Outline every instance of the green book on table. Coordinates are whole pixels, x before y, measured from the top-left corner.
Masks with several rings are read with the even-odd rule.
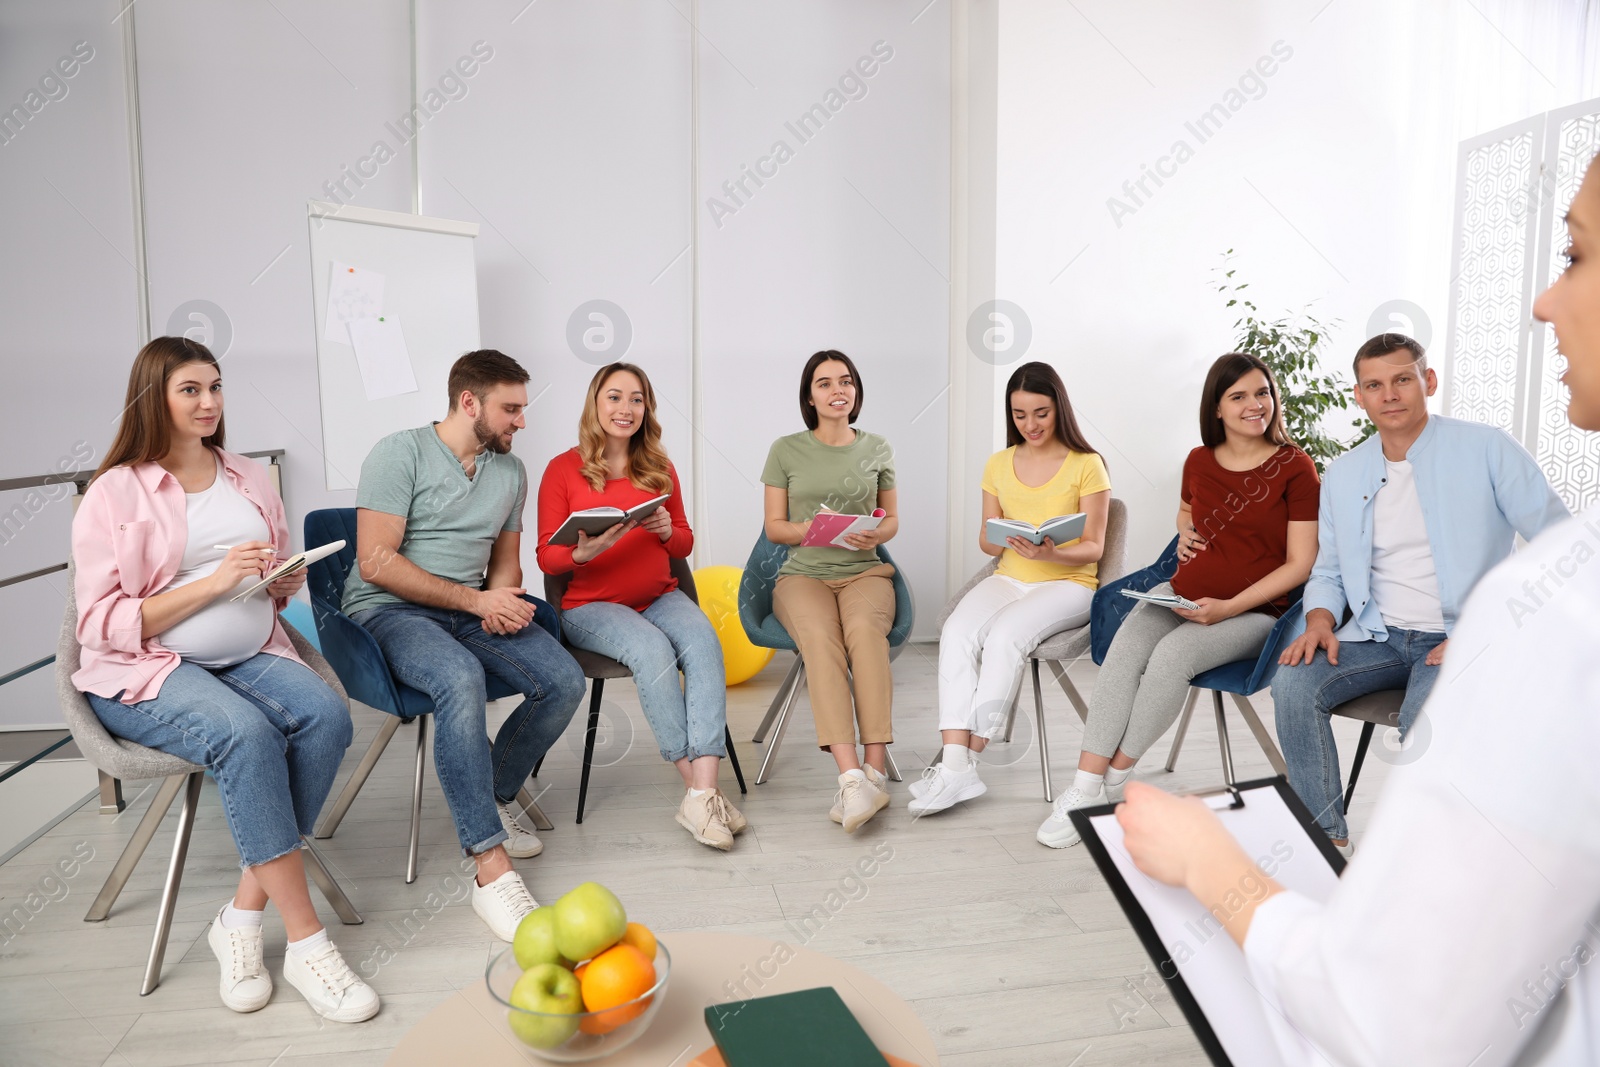
[[[713,1005],[704,1009],[707,1026],[728,1067],[874,1067],[885,1067],[886,1061],[835,990],[828,986],[790,993]]]

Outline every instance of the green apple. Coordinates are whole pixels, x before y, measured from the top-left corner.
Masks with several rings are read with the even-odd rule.
[[[592,958],[621,939],[626,930],[627,918],[621,901],[609,890],[595,882],[586,882],[559,898],[553,906],[555,921],[555,946],[562,956],[574,961],[582,961]]]
[[[533,1048],[552,1049],[564,1043],[578,1030],[583,1006],[579,981],[571,972],[555,963],[542,963],[526,970],[513,986],[509,996],[510,1005],[523,1011],[508,1012],[508,1024],[519,1039]],[[536,1012],[541,1014],[529,1015],[522,1012]]]
[[[525,916],[517,928],[513,942],[513,951],[517,964],[525,970],[541,963],[554,963],[571,970],[575,965],[572,961],[562,956],[555,946],[555,913],[552,907],[539,907]]]

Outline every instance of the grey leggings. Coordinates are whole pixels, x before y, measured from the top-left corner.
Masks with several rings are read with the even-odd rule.
[[[1186,621],[1166,607],[1139,602],[1118,629],[1100,670],[1089,703],[1089,715],[1084,732],[1083,751],[1109,758],[1119,749],[1137,760],[1176,721],[1191,678],[1211,668],[1257,656],[1277,619],[1254,610],[1208,626]],[[1162,583],[1149,592],[1171,594],[1170,583]]]

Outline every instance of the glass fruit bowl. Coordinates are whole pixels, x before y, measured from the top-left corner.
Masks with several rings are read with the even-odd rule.
[[[644,1032],[661,1006],[671,971],[671,957],[666,945],[658,943],[655,960],[656,982],[650,990],[636,998],[603,1011],[567,1013],[534,1011],[512,1005],[510,1000],[512,988],[524,974],[509,946],[494,956],[486,970],[486,985],[497,1006],[505,1011],[507,1025],[513,1035],[535,1055],[546,1060],[558,1062],[585,1062],[601,1059],[635,1042]]]

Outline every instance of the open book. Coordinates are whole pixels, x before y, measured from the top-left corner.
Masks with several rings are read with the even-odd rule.
[[[985,536],[990,543],[999,546],[1004,546],[1008,537],[1017,536],[1039,546],[1047,536],[1058,546],[1081,538],[1087,517],[1085,513],[1076,514],[1054,517],[1037,526],[1017,519],[995,518],[986,521]]]
[[[231,601],[236,602],[247,598],[255,592],[280,578],[298,571],[345,547],[346,542],[341,539],[292,556],[272,570],[255,584],[232,597]]]
[[[1122,595],[1138,600],[1170,608],[1182,608],[1186,610],[1197,610],[1199,605],[1183,596],[1175,594],[1157,594],[1123,589]]]
[[[573,546],[579,542],[578,534],[580,530],[591,536],[599,535],[619,523],[626,521],[638,522],[647,517],[670,498],[670,494],[664,494],[624,511],[614,507],[604,507],[585,509],[571,513],[549,540],[549,544]]]
[[[878,508],[870,515],[858,515],[821,512],[814,516],[800,546],[833,546],[855,550],[843,540],[845,536],[876,528],[886,516],[886,510]]]

